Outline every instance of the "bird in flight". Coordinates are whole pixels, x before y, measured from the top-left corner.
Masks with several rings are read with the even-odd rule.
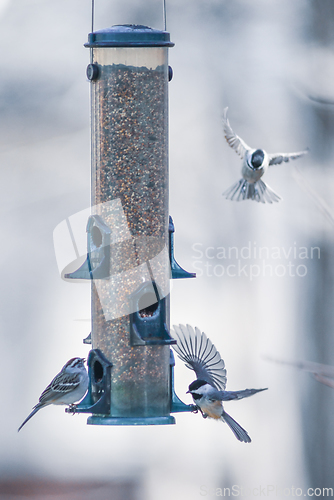
[[[239,201],[249,199],[259,202],[268,203],[278,202],[281,198],[261,179],[270,166],[279,164],[303,157],[309,150],[292,153],[282,153],[268,154],[264,149],[254,149],[249,147],[233,130],[230,125],[227,115],[228,107],[223,110],[223,121],[224,133],[226,140],[230,147],[236,151],[243,160],[241,173],[243,177],[222,194],[226,199]]]

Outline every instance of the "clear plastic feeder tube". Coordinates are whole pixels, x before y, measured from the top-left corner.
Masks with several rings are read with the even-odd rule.
[[[87,44],[93,51],[91,70],[92,172],[91,190],[94,210],[111,232],[110,257],[110,276],[92,281],[92,348],[100,350],[111,363],[111,405],[110,417],[161,417],[169,415],[171,391],[170,384],[169,348],[156,324],[169,326],[169,291],[170,265],[168,257],[168,75],[168,48],[171,44],[167,33],[140,26],[117,26],[92,33]],[[93,244],[100,245],[102,240],[98,226],[92,234]],[[137,315],[136,324],[133,320],[133,314]],[[141,323],[144,336],[140,337]],[[161,321],[155,322],[158,314]]]

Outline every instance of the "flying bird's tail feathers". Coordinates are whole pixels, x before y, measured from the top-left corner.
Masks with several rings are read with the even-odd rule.
[[[249,183],[246,179],[241,179],[224,192],[223,191],[223,195],[226,199],[238,201],[249,199],[259,202],[266,203],[266,202],[270,203],[277,202],[281,199],[279,195],[272,190],[268,185],[264,183],[261,179],[254,183]]]
[[[268,389],[266,388],[262,388],[264,389],[248,389],[237,391],[223,391],[223,394],[222,401],[226,401],[243,399],[244,398],[249,397],[257,393]]]
[[[224,411],[222,418],[228,425],[234,434],[237,439],[242,442],[249,443],[251,442],[251,439],[246,430],[241,427],[231,416]]]
[[[35,414],[44,406],[42,405],[37,404],[32,411],[20,426],[18,429],[18,433],[22,428]]]

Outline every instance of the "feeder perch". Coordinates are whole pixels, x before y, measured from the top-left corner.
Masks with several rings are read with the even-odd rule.
[[[90,377],[90,381],[88,393],[78,406],[76,407],[75,412],[81,413],[82,412],[86,413],[109,414],[110,410],[110,379],[111,381],[110,373],[112,365],[105,357],[99,349],[90,351],[87,361]],[[69,408],[69,413],[72,411]]]
[[[177,342],[170,336],[167,324],[167,298],[160,298],[159,290],[155,282],[151,282],[142,285],[130,298],[132,302],[134,312],[130,315],[130,341],[132,346],[147,345],[167,345],[174,344]]]
[[[88,251],[86,260],[79,269],[71,273],[63,275],[66,279],[98,279],[110,277],[110,240],[111,230],[97,214],[89,217],[87,225],[87,249]]]
[[[174,255],[174,235],[175,229],[172,217],[170,215],[169,220],[169,250],[171,267],[172,279],[192,278],[196,277],[196,273],[190,273],[184,270],[176,261]]]

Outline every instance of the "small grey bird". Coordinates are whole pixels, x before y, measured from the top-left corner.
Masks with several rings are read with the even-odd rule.
[[[242,179],[233,185],[222,194],[227,199],[239,201],[249,199],[259,202],[268,203],[278,202],[281,198],[265,183],[261,179],[267,170],[269,166],[278,164],[299,158],[307,153],[307,150],[294,153],[281,153],[269,154],[265,151],[261,149],[252,149],[237,135],[233,131],[227,118],[227,113],[228,107],[223,110],[223,120],[224,132],[227,142],[240,156],[243,160],[242,169]]]
[[[88,374],[84,365],[85,358],[72,358],[64,365],[62,369],[51,382],[42,393],[39,399],[39,403],[34,406],[33,410],[21,425],[18,430],[18,431],[42,408],[51,404],[60,405],[72,405],[83,398],[88,388]]]
[[[241,427],[224,409],[223,404],[224,401],[238,400],[247,397],[267,389],[248,389],[237,391],[225,391],[227,378],[226,373],[225,364],[216,348],[203,332],[202,334],[198,327],[193,328],[189,325],[184,326],[180,324],[179,326],[174,325],[171,334],[177,340],[177,344],[172,346],[180,358],[186,365],[190,369],[195,371],[197,379],[189,385],[188,393],[192,395],[194,403],[201,412],[204,418],[208,417],[226,422],[238,440],[246,443],[250,443],[251,439],[246,430]]]

